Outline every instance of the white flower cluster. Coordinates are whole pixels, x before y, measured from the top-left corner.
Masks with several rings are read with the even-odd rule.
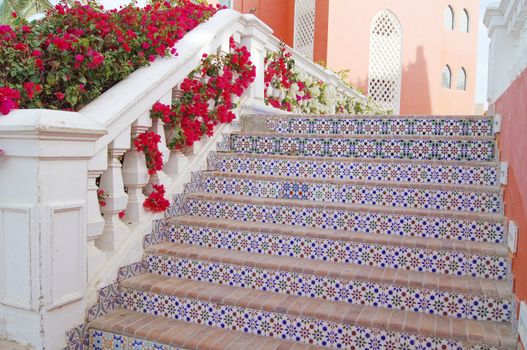
[[[331,85],[317,79],[295,66],[292,68],[294,80],[288,90],[280,84],[273,83],[274,87],[270,86],[267,90],[267,95],[276,98],[283,104],[286,102],[291,106],[291,112],[299,114],[376,114],[384,112],[369,100],[365,102],[358,99]],[[303,84],[303,90],[299,87]]]

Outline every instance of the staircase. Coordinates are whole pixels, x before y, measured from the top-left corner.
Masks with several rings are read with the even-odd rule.
[[[140,273],[119,282],[120,307],[93,321],[89,327],[90,349],[309,349],[328,348],[359,349],[513,349],[517,340],[511,321],[515,315],[502,202],[492,118],[468,116],[409,116],[264,116],[244,116],[241,131],[231,135],[223,151],[209,155],[209,170],[196,175],[183,198],[177,197],[155,239],[146,248]]]

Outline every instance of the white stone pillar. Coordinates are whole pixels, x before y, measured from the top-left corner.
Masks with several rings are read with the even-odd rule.
[[[169,158],[163,169],[165,173],[171,177],[172,181],[188,167],[189,163],[189,159],[185,156],[181,150],[170,150]],[[178,87],[174,87],[172,91],[172,95],[174,99],[180,99],[184,93]],[[165,135],[171,136],[171,134],[165,130]],[[163,102],[161,102],[167,104],[169,103]]]
[[[130,150],[126,152],[124,159],[122,172],[124,184],[128,189],[128,200],[125,212],[125,222],[136,222],[141,221],[145,214],[143,204],[145,200],[145,196],[142,189],[148,184],[149,178],[148,169],[146,165],[146,161],[145,154],[136,150],[133,144]],[[133,140],[139,135],[151,128],[152,122],[148,113],[146,113],[133,123],[131,127],[131,135]]]
[[[0,334],[7,339],[29,344],[36,349],[63,349],[66,344],[65,332],[84,322],[86,303],[85,299],[87,272],[86,266],[88,161],[95,153],[95,140],[106,133],[105,127],[78,113],[46,110],[17,110],[0,118],[0,148],[6,152],[0,159],[0,255]]]
[[[267,37],[272,34],[272,29],[252,14],[246,14],[242,17],[246,28],[245,34],[241,36],[241,44],[247,47],[251,55],[251,60],[256,68],[256,75],[255,80],[251,85],[246,93],[248,93],[249,103],[260,105],[264,105],[264,94],[265,86],[264,81],[265,61],[266,50],[265,45],[267,41]]]
[[[104,215],[105,222],[103,234],[96,242],[97,246],[102,249],[108,251],[114,251],[129,232],[128,226],[123,223],[119,217],[119,213],[127,208],[128,196],[124,190],[124,186],[121,165],[119,158],[130,148],[130,138],[131,128],[128,127],[112,141],[108,147],[108,169],[102,173],[100,185],[108,194],[106,201],[107,205],[100,209]]]

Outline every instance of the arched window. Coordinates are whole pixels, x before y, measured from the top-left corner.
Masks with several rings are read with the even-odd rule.
[[[464,91],[466,90],[467,78],[466,72],[464,68],[462,67],[461,67],[458,72],[457,77],[457,90],[461,90]]]
[[[395,14],[388,10],[382,10],[372,20],[370,35],[369,69],[368,82],[368,93],[370,97],[385,109],[398,113],[400,108],[400,103],[402,71],[402,29],[399,21]]]
[[[445,29],[450,30],[454,30],[454,12],[452,7],[451,6],[447,6],[444,13],[444,23]]]
[[[470,22],[470,20],[468,12],[466,9],[463,9],[462,13],[461,11],[460,22],[460,30],[467,33],[469,32]]]
[[[443,88],[451,89],[451,81],[452,75],[450,67],[447,65],[443,67],[441,75],[441,83]]]

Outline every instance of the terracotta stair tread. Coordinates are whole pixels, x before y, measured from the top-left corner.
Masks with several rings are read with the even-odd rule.
[[[463,120],[493,120],[493,116],[477,115],[366,115],[344,114],[271,114],[263,116],[260,114],[249,114],[244,116],[244,118],[256,118],[279,119],[353,119],[359,120],[364,119],[386,119],[390,120],[397,119],[409,119],[413,120],[418,119]]]
[[[494,193],[499,194],[501,190],[499,186],[460,185],[454,184],[439,184],[423,183],[397,182],[370,180],[326,179],[328,178],[310,178],[291,176],[265,175],[258,175],[217,171],[206,171],[202,174],[207,177],[219,177],[261,180],[279,182],[297,182],[302,183],[325,184],[347,185],[370,186],[376,186],[401,188],[427,189],[472,192],[477,192]]]
[[[214,303],[268,311],[335,322],[358,325],[375,328],[408,333],[417,333],[428,336],[454,339],[471,344],[485,344],[496,346],[510,347],[516,342],[510,325],[505,323],[486,321],[477,321],[460,319],[368,306],[348,304],[324,300],[317,300],[309,298],[233,287],[151,274],[144,274],[121,282],[121,287],[136,290],[147,291],[179,297],[209,301]]]
[[[471,166],[494,167],[499,168],[501,162],[495,161],[474,161],[442,160],[407,159],[392,159],[370,158],[356,158],[352,157],[340,158],[316,156],[289,155],[273,154],[236,153],[236,152],[217,152],[223,157],[248,158],[283,159],[290,160],[313,161],[336,162],[343,162],[352,163],[357,162],[403,164],[432,164],[458,166]]]
[[[254,137],[264,137],[291,138],[314,139],[364,139],[387,140],[419,140],[442,141],[449,141],[453,140],[466,141],[495,141],[495,136],[451,136],[435,135],[431,136],[417,135],[359,135],[337,134],[308,134],[288,133],[245,131],[238,131],[231,133],[231,136]]]
[[[272,205],[279,205],[309,208],[317,208],[329,210],[363,211],[401,215],[411,215],[428,217],[429,216],[435,217],[439,216],[460,219],[466,219],[479,220],[493,222],[503,222],[504,218],[503,214],[468,212],[449,210],[422,209],[412,208],[402,208],[383,206],[360,205],[345,203],[329,203],[298,199],[266,198],[232,195],[217,194],[201,192],[186,193],[186,198],[191,198],[218,201],[234,201],[244,203],[248,203]]]
[[[323,348],[315,346],[267,337],[210,326],[170,319],[131,311],[123,309],[119,309],[95,320],[90,324],[90,328],[118,334],[182,348],[189,350],[238,350],[250,347],[255,350],[314,350]]]
[[[146,248],[144,253],[176,256],[182,258],[198,259],[229,264],[267,269],[326,276],[348,280],[358,280],[362,281],[430,289],[497,298],[512,298],[512,292],[507,282],[464,276],[457,276],[427,272],[410,271],[343,263],[304,259],[295,257],[271,255],[236,251],[224,249],[204,247],[180,243],[166,242]]]
[[[508,249],[506,245],[494,243],[463,240],[449,240],[445,239],[381,234],[338,230],[268,223],[261,223],[221,219],[187,215],[172,217],[167,219],[168,224],[173,223],[196,226],[202,226],[245,231],[269,233],[290,236],[303,236],[313,238],[326,239],[338,241],[349,241],[392,246],[461,252],[469,254],[490,255],[504,257],[508,256]]]

